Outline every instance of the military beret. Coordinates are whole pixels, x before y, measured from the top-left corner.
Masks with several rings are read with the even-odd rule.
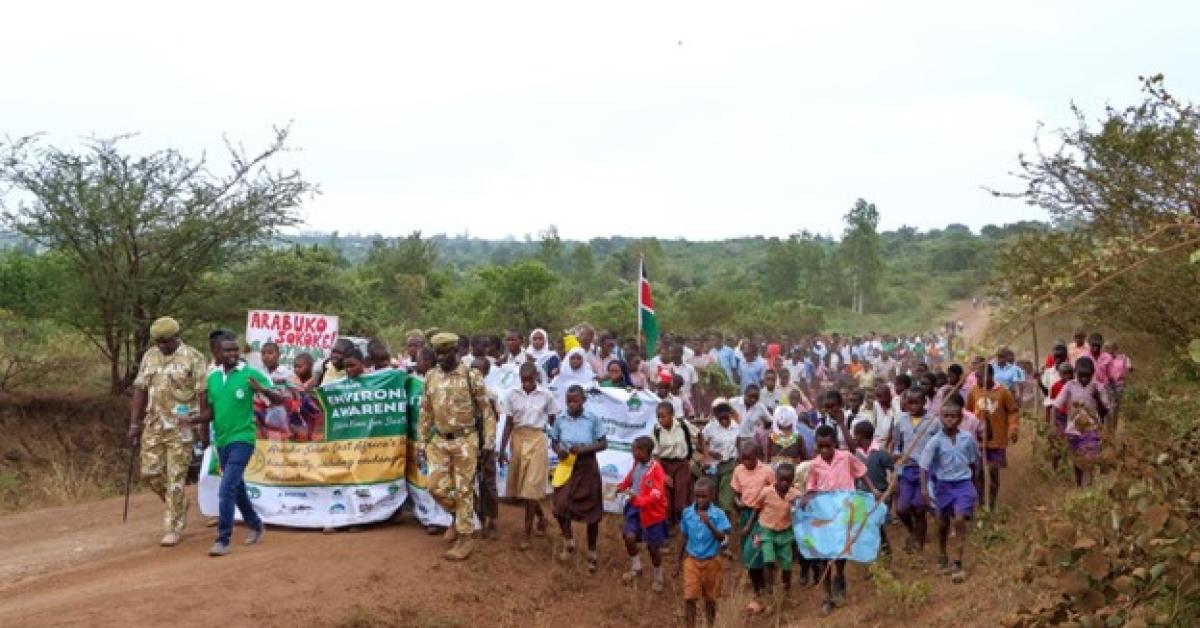
[[[439,350],[456,348],[459,340],[459,338],[456,334],[447,332],[442,332],[433,336],[431,340],[431,344],[435,350]]]
[[[170,317],[163,317],[154,321],[150,327],[150,335],[152,339],[156,341],[170,338],[179,334],[180,330],[180,325],[176,320]]]

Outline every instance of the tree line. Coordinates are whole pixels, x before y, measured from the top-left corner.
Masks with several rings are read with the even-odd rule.
[[[149,345],[148,325],[159,315],[172,314],[194,327],[220,325],[240,330],[247,308],[337,313],[345,333],[400,338],[406,328],[435,326],[467,332],[562,327],[579,319],[626,335],[634,332],[633,284],[640,260],[646,260],[663,329],[674,333],[805,334],[855,315],[904,315],[923,324],[935,320],[948,301],[972,295],[989,272],[999,244],[1021,234],[1047,232],[1048,225],[1033,223],[986,227],[979,235],[961,224],[925,232],[908,227],[880,233],[878,208],[860,198],[844,214],[844,229],[838,239],[801,230],[783,237],[750,237],[711,242],[611,237],[579,242],[563,240],[554,225],[522,241],[426,236],[418,231],[402,237],[284,234],[299,225],[298,208],[318,189],[297,171],[275,169],[276,158],[288,148],[288,129],[279,129],[257,153],[230,143],[223,168],[170,148],[142,155],[127,152],[122,138],[93,141],[72,149],[49,146],[32,136],[0,144],[0,183],[5,185],[3,223],[10,246],[0,258],[0,307],[11,314],[10,325],[34,319],[73,329],[93,344],[108,363],[112,391],[120,392],[131,384],[139,357]],[[913,299],[913,286],[922,286],[921,298]]]

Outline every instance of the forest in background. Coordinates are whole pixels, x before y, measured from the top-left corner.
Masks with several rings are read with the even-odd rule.
[[[259,308],[339,314],[344,333],[381,337],[398,347],[405,331],[413,327],[496,333],[508,328],[559,330],[584,320],[627,336],[635,333],[634,283],[640,259],[646,259],[662,330],[671,333],[801,334],[819,331],[862,332],[917,332],[937,326],[949,303],[981,293],[997,252],[1020,235],[1047,232],[1048,224],[1032,222],[986,227],[977,234],[959,223],[927,232],[908,227],[877,233],[878,211],[861,200],[846,215],[846,231],[839,240],[803,232],[784,238],[752,237],[713,241],[610,237],[581,242],[562,240],[553,226],[521,240],[494,240],[415,233],[402,237],[325,234],[280,235],[231,259],[227,266],[200,274],[172,308],[149,313],[174,315],[185,322],[190,340],[199,344],[206,330],[215,326],[243,329],[246,310]],[[59,252],[41,250],[30,241],[10,234],[0,255],[0,333],[7,333],[6,351],[26,351],[50,340],[121,322],[96,317],[93,305],[80,296],[88,289]],[[117,377],[123,377],[136,350],[118,355]],[[20,381],[20,372],[0,378],[0,389]]]

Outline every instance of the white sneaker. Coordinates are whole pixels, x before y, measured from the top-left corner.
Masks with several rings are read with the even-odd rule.
[[[178,545],[181,541],[181,534],[174,531],[166,532],[160,541],[160,545],[164,547],[172,547]]]

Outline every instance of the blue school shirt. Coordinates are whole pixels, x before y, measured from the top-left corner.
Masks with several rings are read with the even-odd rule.
[[[953,439],[940,430],[926,445],[920,456],[919,462],[921,469],[931,473],[939,481],[959,481],[972,479],[973,475],[972,465],[979,462],[978,448],[973,437],[959,430]]]
[[[1001,367],[993,362],[994,376],[995,382],[1009,389],[1009,391],[1015,394],[1015,388],[1017,384],[1024,382],[1025,378],[1025,374],[1023,370],[1016,365],[1011,363]]]
[[[742,365],[741,382],[741,391],[743,395],[750,384],[755,384],[761,388],[767,367],[767,363],[761,356],[752,361],[744,361]]]
[[[724,370],[730,381],[734,382],[734,373],[739,370],[739,361],[734,350],[727,346],[723,346],[713,350],[712,353],[720,367]]]
[[[551,440],[559,443],[563,446],[568,448],[574,445],[583,446],[591,445],[607,434],[607,429],[602,420],[591,413],[585,408],[582,414],[578,417],[573,417],[566,413],[559,415],[550,431]]]
[[[794,430],[805,445],[806,459],[812,459],[815,455],[815,430],[800,422],[795,425]]]
[[[720,544],[696,512],[696,507],[694,503],[685,509],[681,517],[681,529],[686,539],[686,551],[689,556],[702,560],[714,558],[720,552]],[[710,503],[707,513],[714,527],[727,535],[731,529],[731,525],[725,513],[714,504]]]
[[[895,421],[894,426],[895,433],[894,440],[894,453],[901,456],[910,443],[914,442],[918,434],[922,436],[911,452],[905,467],[915,467],[919,465],[919,461],[924,449],[934,434],[941,430],[936,424],[939,421],[926,412],[917,425],[913,426],[910,414],[906,412],[901,414]]]

